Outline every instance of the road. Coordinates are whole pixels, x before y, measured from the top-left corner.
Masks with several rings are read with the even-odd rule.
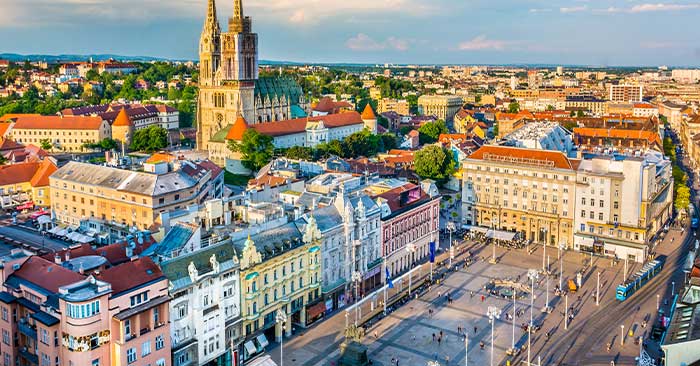
[[[64,242],[45,237],[36,232],[32,231],[29,229],[19,228],[16,226],[0,226],[0,235],[2,235],[21,242],[25,243],[38,250],[45,249],[51,251],[57,251],[66,248],[67,244]]]

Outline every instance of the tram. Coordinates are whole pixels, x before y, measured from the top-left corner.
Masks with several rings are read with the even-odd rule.
[[[616,292],[616,299],[620,301],[624,301],[648,282],[662,270],[665,259],[664,257],[658,257],[658,258],[645,264],[640,270],[633,275],[624,283],[618,286]]]

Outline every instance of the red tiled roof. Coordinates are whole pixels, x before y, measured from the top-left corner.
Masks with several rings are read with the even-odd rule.
[[[123,263],[117,266],[107,269],[95,276],[98,279],[110,283],[114,295],[118,294],[133,288],[143,285],[160,278],[164,278],[160,269],[153,261],[150,257],[142,257],[132,261]]]
[[[48,253],[42,257],[48,260],[53,260],[56,253],[62,258],[65,258],[65,254],[70,250],[70,258],[76,258],[93,255],[97,255],[106,258],[109,263],[113,266],[115,266],[130,260],[130,258],[126,256],[126,242],[121,242],[97,248],[93,248],[90,244],[83,244],[80,246],[69,249],[60,250],[55,253]],[[147,236],[142,244],[135,242],[135,246],[133,249],[133,254],[138,255],[155,243],[155,241],[151,235]]]
[[[468,157],[471,159],[484,160],[489,156],[494,157],[500,157],[520,159],[528,159],[531,161],[552,162],[556,168],[572,170],[572,165],[570,161],[562,152],[556,151],[531,149],[489,145],[484,145]]]
[[[0,186],[20,183],[31,182],[33,178],[39,170],[42,164],[38,162],[31,162],[29,163],[24,163],[0,166]]]
[[[11,125],[11,123],[0,123],[0,138],[3,138],[6,133]]]
[[[376,116],[370,104],[368,103],[367,103],[361,115],[361,118],[364,120],[371,120],[376,119]]]
[[[154,153],[145,161],[146,163],[171,162],[178,160],[179,159],[175,156],[171,154],[167,153]]]
[[[0,122],[10,122],[20,117],[27,117],[32,116],[37,117],[35,116],[40,116],[40,114],[25,114],[9,113],[2,116],[0,116]]]
[[[15,276],[38,286],[51,292],[56,293],[58,292],[59,287],[71,284],[83,280],[84,276],[78,273],[63,267],[53,262],[38,256],[33,256],[25,261],[23,265],[12,274]]]
[[[112,126],[131,126],[132,124],[131,118],[127,115],[126,109],[121,109],[118,114],[113,123]]]
[[[248,184],[248,188],[261,188],[265,186],[272,188],[280,186],[286,184],[287,178],[271,175],[266,175],[259,178],[249,180]]]
[[[196,164],[203,169],[211,171],[211,179],[215,179],[218,176],[223,172],[223,169],[211,161],[207,159],[200,161]]]
[[[343,113],[331,114],[323,116],[301,118],[282,121],[255,124],[250,126],[262,134],[275,137],[304,132],[308,121],[322,121],[327,128],[334,128],[358,124],[363,124],[361,116],[358,112],[353,111]]]
[[[439,142],[444,143],[450,142],[451,140],[458,141],[464,141],[468,138],[466,134],[440,134],[438,140]]]
[[[630,139],[645,140],[652,143],[662,144],[660,137],[656,132],[643,130],[612,129],[597,128],[574,128],[573,133],[578,136],[593,137],[615,138],[624,139]]]
[[[66,116],[62,117],[58,116],[23,116],[18,118],[13,129],[61,129],[84,130],[96,130],[100,128],[102,124],[102,118],[98,117],[84,116]]]
[[[49,185],[49,176],[57,170],[57,167],[51,160],[47,159],[39,163],[39,167],[36,171],[33,177],[31,178],[30,183],[32,187],[44,187]]]
[[[248,127],[248,126],[243,116],[239,116],[229,131],[226,137],[227,140],[233,140],[240,141],[243,139],[243,135]]]
[[[382,193],[375,197],[380,197],[385,199],[389,207],[392,212],[402,208],[417,204],[417,203],[424,202],[428,197],[422,189],[414,184],[408,183],[404,185],[390,190]],[[416,190],[416,196],[412,201],[402,202],[401,198],[404,192],[412,191]]]

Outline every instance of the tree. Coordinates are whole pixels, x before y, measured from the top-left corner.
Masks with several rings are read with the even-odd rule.
[[[379,138],[375,135],[371,134],[368,130],[364,129],[364,130],[352,134],[346,137],[343,142],[344,150],[346,153],[346,157],[358,157],[362,156],[367,157],[375,155],[379,149]]]
[[[414,164],[416,173],[422,178],[432,179],[441,184],[445,183],[455,171],[455,164],[450,151],[443,147],[435,145],[429,145],[416,152],[414,156]]]
[[[146,128],[138,130],[134,132],[131,145],[131,150],[151,152],[163,149],[168,146],[168,131],[160,126],[152,125]]]
[[[284,156],[289,159],[302,160],[311,161],[313,157],[314,152],[312,148],[308,147],[298,146],[294,146],[285,150],[284,152]]]
[[[552,105],[547,105],[546,110],[549,111],[554,111],[555,109],[556,108]]]
[[[443,120],[437,120],[437,121],[425,123],[418,130],[420,134],[419,139],[421,144],[432,143],[436,142],[438,139],[440,134],[448,133],[448,130]]]
[[[392,150],[397,148],[399,144],[398,141],[397,136],[392,133],[385,133],[381,135],[380,134],[381,141],[382,139],[383,150],[386,151]]]
[[[577,118],[583,118],[585,115],[583,110],[578,110],[577,113]]]
[[[508,113],[518,113],[520,110],[520,106],[518,102],[516,101],[512,101],[508,106]]]
[[[252,171],[257,171],[271,161],[274,152],[273,137],[259,133],[256,129],[248,129],[244,132],[242,141],[229,140],[228,147],[231,151],[240,153],[242,158],[241,162],[244,167]]]
[[[690,191],[689,187],[685,185],[680,185],[677,190],[676,195],[674,202],[674,206],[677,211],[686,210],[690,203]]]
[[[53,146],[49,139],[44,139],[40,140],[40,146],[42,150],[48,151],[52,150]]]

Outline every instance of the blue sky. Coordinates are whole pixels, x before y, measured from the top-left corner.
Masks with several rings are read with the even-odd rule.
[[[505,63],[537,63],[599,65],[700,65],[700,31],[696,24],[700,16],[700,1],[640,0],[297,0],[244,0],[244,12],[253,17],[253,28],[259,34],[261,59],[319,62],[500,64]],[[192,59],[196,57],[197,45],[206,7],[205,0],[0,0],[0,52],[31,53],[108,53]],[[232,10],[232,0],[218,0],[217,4],[222,28]]]

